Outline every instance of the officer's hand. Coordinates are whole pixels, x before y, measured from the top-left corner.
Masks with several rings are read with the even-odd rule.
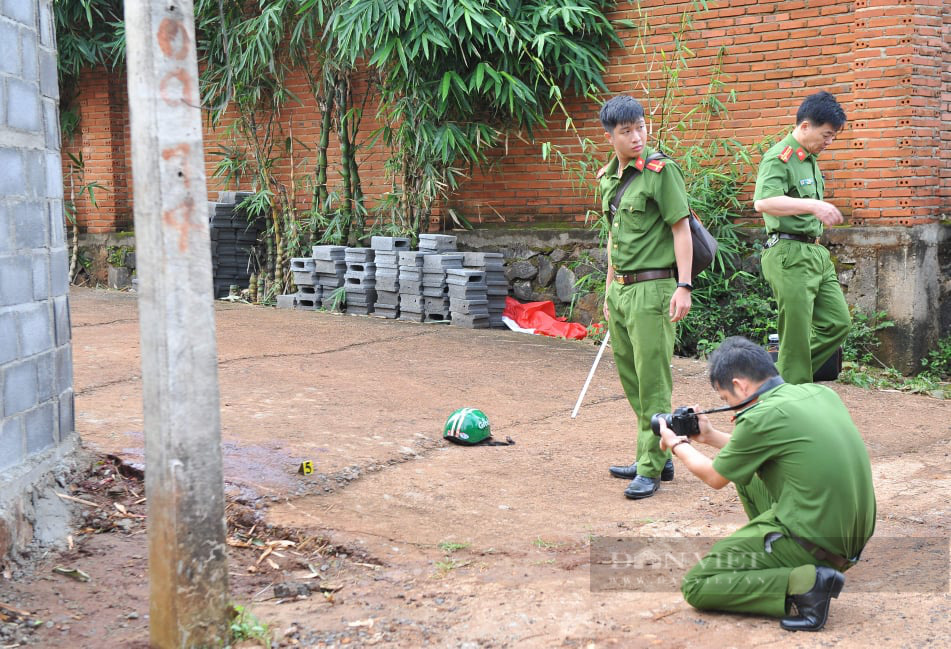
[[[698,415],[698,422],[700,433],[695,438],[699,443],[709,444],[709,437],[713,432],[713,427],[708,418],[707,415]],[[691,407],[696,411],[700,411],[700,406],[698,404]]]
[[[667,427],[665,421],[659,418],[660,438],[660,446],[661,450],[666,450],[679,440],[679,437]]]
[[[816,200],[812,211],[815,217],[827,226],[834,226],[842,223],[844,219],[840,211],[833,204],[823,201]]]
[[[685,317],[689,312],[692,304],[691,297],[691,292],[686,288],[678,287],[674,293],[670,301],[669,314],[672,322],[677,322]]]

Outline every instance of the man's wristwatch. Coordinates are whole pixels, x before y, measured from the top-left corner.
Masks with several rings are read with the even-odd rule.
[[[678,288],[686,288],[687,290],[692,292],[693,288],[692,284],[691,284],[687,282],[678,282],[677,285]]]

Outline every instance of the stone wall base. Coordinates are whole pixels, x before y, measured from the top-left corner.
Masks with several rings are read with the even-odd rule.
[[[111,288],[121,289],[129,287],[135,270],[135,258],[134,254],[135,240],[131,231],[121,233],[97,234],[79,234],[76,246],[79,258],[71,283],[90,286],[107,286]],[[67,243],[69,256],[72,258],[74,247],[71,232]]]
[[[935,223],[910,227],[858,227],[836,228],[825,232],[823,243],[829,247],[848,303],[866,313],[885,311],[896,326],[882,332],[881,360],[907,374],[919,371],[921,360],[951,328],[951,223]],[[607,267],[604,247],[593,230],[546,230],[526,228],[459,231],[459,248],[467,250],[500,250],[504,254],[513,296],[521,301],[553,300],[559,312],[587,325],[601,318],[603,275],[597,275],[601,282],[578,286],[578,279],[593,273],[603,273]],[[752,238],[765,238],[761,228],[751,228],[745,233]]]
[[[457,232],[459,250],[500,251],[503,255],[512,296],[522,302],[552,300],[559,315],[569,316],[571,320],[588,325],[601,319],[604,275],[607,263],[606,252],[595,231],[587,229],[551,229],[512,228],[508,229],[487,229]],[[587,283],[577,283],[586,276],[592,277]]]
[[[867,313],[884,311],[896,325],[881,332],[881,359],[907,375],[921,369],[920,361],[951,328],[951,224],[945,222],[909,227],[851,227],[828,230],[823,238],[835,261],[848,303]]]

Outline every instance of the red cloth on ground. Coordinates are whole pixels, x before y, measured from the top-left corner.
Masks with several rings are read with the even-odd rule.
[[[579,323],[568,322],[562,317],[556,317],[553,301],[521,303],[511,297],[507,297],[505,309],[503,315],[511,319],[524,328],[533,328],[537,334],[581,340],[587,336],[587,328]]]

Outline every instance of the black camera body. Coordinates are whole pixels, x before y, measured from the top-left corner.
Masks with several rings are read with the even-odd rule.
[[[661,419],[665,422],[667,427],[679,436],[696,436],[700,434],[698,414],[690,407],[678,407],[671,413],[658,413],[653,415],[651,419],[651,429],[656,436],[660,436],[660,425],[659,423]]]

